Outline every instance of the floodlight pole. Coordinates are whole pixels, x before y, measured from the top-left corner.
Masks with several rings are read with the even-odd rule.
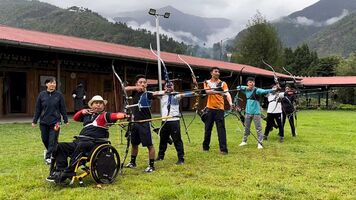
[[[156,27],[156,33],[157,53],[158,75],[158,81],[159,91],[162,91],[162,77],[160,55],[160,44],[159,27],[159,16],[163,16],[165,18],[169,18],[170,14],[170,13],[167,12],[163,15],[156,12],[156,10],[151,8],[148,13],[151,15],[153,15],[155,17]],[[160,100],[160,113],[162,116],[162,104]]]
[[[160,57],[160,45],[159,28],[159,22],[158,15],[153,15],[155,16],[156,26],[156,40],[157,50],[157,54],[159,58],[157,59],[158,67],[158,79],[159,91],[162,91],[162,84],[161,67],[161,63],[159,59]]]

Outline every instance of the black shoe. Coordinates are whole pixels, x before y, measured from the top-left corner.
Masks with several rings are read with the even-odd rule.
[[[46,181],[51,182],[55,182],[56,178],[56,174],[54,173],[53,173],[47,177],[46,180]]]
[[[283,137],[280,137],[279,140],[280,143],[283,143],[284,139]]]
[[[136,163],[129,162],[126,166],[126,168],[136,168]]]
[[[154,160],[157,161],[163,161],[165,159],[163,158],[165,157],[159,156]]]
[[[174,164],[179,165],[183,165],[184,163],[184,159],[178,159],[178,161]]]

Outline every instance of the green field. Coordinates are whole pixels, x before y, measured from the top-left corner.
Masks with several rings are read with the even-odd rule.
[[[30,124],[16,124],[0,125],[0,199],[186,199],[335,199],[356,199],[356,112],[326,111],[303,111],[298,113],[298,134],[297,138],[292,138],[287,123],[284,143],[278,143],[276,130],[270,133],[270,137],[264,144],[264,150],[258,150],[256,141],[251,135],[246,147],[238,147],[242,137],[242,127],[237,119],[229,116],[226,121],[228,140],[229,154],[225,156],[219,154],[216,132],[213,133],[210,152],[203,152],[201,145],[203,138],[203,124],[197,117],[189,131],[192,142],[188,143],[186,135],[182,132],[186,155],[186,163],[181,166],[175,166],[176,154],[173,146],[169,146],[165,160],[156,163],[156,171],[150,174],[142,173],[147,164],[147,150],[141,147],[137,161],[138,167],[134,169],[125,169],[123,175],[119,175],[115,184],[98,186],[89,176],[84,180],[85,188],[78,185],[68,186],[58,186],[44,181],[49,171],[43,160],[43,149],[38,128],[32,128]],[[69,126],[62,128],[60,141],[70,141],[74,135],[78,134],[81,127],[80,123],[71,122]],[[118,150],[122,159],[125,149],[125,143],[120,145],[120,136],[118,126],[110,129],[112,143]],[[155,146],[158,150],[158,137],[154,136]],[[186,116],[186,121],[190,121],[191,117]]]

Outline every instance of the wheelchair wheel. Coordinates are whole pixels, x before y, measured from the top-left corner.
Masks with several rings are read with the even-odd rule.
[[[102,144],[95,149],[92,154],[91,154],[89,167],[90,167],[92,177],[97,183],[101,183],[105,184],[112,183],[116,178],[118,174],[120,167],[120,159],[119,154],[116,149],[109,144]]]

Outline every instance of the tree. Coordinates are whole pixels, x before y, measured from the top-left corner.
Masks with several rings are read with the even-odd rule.
[[[341,62],[342,58],[335,56],[328,56],[330,57],[326,57],[319,59],[317,64],[315,65],[310,66],[308,70],[308,74],[311,76],[335,76],[336,73],[335,72],[336,68],[339,64]]]
[[[284,50],[283,57],[283,61],[282,65],[286,67],[286,69],[292,73],[293,74],[303,76],[310,76],[318,74],[312,70],[313,66],[317,66],[319,61],[317,53],[314,51],[310,51],[308,45],[306,44],[301,44],[303,45],[297,47],[294,51],[290,48],[285,48]],[[317,70],[319,69],[315,69],[313,70]]]
[[[281,63],[282,45],[279,38],[276,29],[260,14],[262,13],[257,12],[253,19],[248,23],[247,28],[240,34],[236,37],[242,37],[235,40],[236,41],[235,48],[238,52],[233,52],[233,62],[237,62],[242,64],[246,64],[267,69],[270,69],[262,63],[262,59],[263,59],[272,65],[280,65]]]

